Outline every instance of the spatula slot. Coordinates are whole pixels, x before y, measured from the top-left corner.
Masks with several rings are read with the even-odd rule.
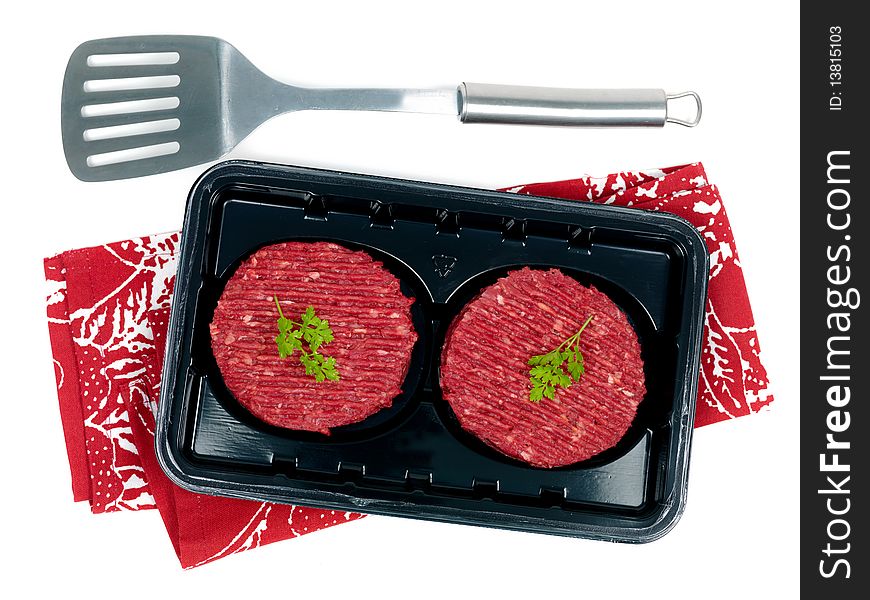
[[[83,139],[86,141],[93,141],[114,138],[153,133],[157,133],[177,130],[180,126],[180,120],[176,118],[168,119],[105,127],[88,129],[83,132]]]
[[[86,92],[97,92],[146,89],[157,88],[166,88],[175,87],[180,84],[180,77],[177,75],[162,75],[158,76],[107,79],[96,79],[84,81],[83,90]]]
[[[179,52],[152,52],[150,53],[132,53],[110,54],[100,54],[88,56],[87,61],[87,65],[91,67],[103,67],[174,64],[179,61],[180,57]]]
[[[89,167],[96,167],[151,158],[173,154],[177,153],[180,149],[180,144],[176,142],[165,143],[127,149],[99,154],[93,155],[88,157],[86,162]]]
[[[81,116],[86,118],[116,115],[121,114],[145,112],[164,110],[171,110],[176,108],[180,105],[180,101],[178,97],[164,97],[151,99],[88,105],[81,107]]]

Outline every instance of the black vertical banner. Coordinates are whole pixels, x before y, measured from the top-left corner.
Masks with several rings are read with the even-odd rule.
[[[867,243],[870,238],[870,167],[867,150],[870,145],[868,75],[870,29],[859,13],[867,11],[862,2],[806,2],[802,7],[800,48],[801,128],[800,194],[801,326],[801,588],[807,598],[870,598],[870,533],[867,529],[870,447],[870,385],[868,314],[870,307],[870,291],[866,284],[870,260]]]

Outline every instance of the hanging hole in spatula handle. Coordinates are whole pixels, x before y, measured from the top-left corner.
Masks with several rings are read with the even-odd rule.
[[[675,94],[668,94],[666,97],[666,122],[673,123],[689,127],[695,127],[700,121],[702,114],[702,105],[700,97],[695,91],[687,91]],[[671,101],[687,97],[694,98],[696,111],[693,119],[689,120],[671,116]]]

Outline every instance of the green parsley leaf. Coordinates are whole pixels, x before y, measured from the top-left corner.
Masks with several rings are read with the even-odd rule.
[[[274,299],[279,315],[277,322],[279,333],[275,339],[280,358],[284,359],[290,357],[297,349],[300,354],[300,362],[304,367],[306,375],[313,376],[317,383],[327,380],[338,381],[340,377],[334,358],[330,357],[325,357],[319,353],[320,347],[333,341],[334,336],[327,320],[318,317],[313,306],[308,306],[297,322],[285,317],[278,300],[274,295]],[[307,351],[304,344],[308,345]]]
[[[583,355],[577,346],[573,352],[567,363],[567,367],[569,374],[572,379],[577,380],[585,373],[585,367]]]
[[[530,376],[542,379],[550,372],[550,368],[546,366],[539,365],[534,367],[530,371]]]
[[[585,361],[580,349],[579,338],[594,316],[589,316],[577,333],[565,340],[556,348],[544,354],[532,356],[528,361],[528,366],[533,367],[529,371],[529,378],[531,385],[529,396],[530,401],[536,403],[541,402],[542,398],[555,399],[556,386],[567,389],[572,383],[578,381],[585,372]]]
[[[302,350],[302,344],[301,340],[302,332],[285,330],[280,333],[275,339],[278,348],[279,354],[282,359],[291,356],[294,350]]]
[[[336,368],[335,363],[335,359],[332,357],[328,357],[322,366],[322,371],[326,379],[334,381],[339,381],[339,374]]]
[[[306,343],[308,343],[312,351],[317,352],[319,348],[322,344],[327,344],[333,340],[333,333],[327,320],[323,320],[316,316],[313,306],[309,306],[303,314],[301,320],[303,336]]]

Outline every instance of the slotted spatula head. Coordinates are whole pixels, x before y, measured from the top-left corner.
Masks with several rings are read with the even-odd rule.
[[[61,119],[64,152],[70,169],[77,178],[86,181],[115,180],[171,171],[215,160],[227,152],[264,120],[275,113],[270,111],[268,96],[284,86],[261,73],[230,44],[219,38],[171,35],[110,38],[86,42],[73,51],[65,73],[62,96]]]

